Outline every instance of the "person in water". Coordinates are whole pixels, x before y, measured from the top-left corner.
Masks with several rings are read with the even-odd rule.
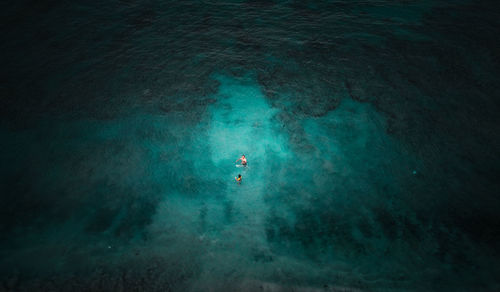
[[[247,160],[244,154],[240,157],[240,158],[236,160],[237,163],[240,159],[241,161],[241,165],[246,166],[247,164]]]
[[[238,183],[241,183],[242,179],[241,174],[238,174],[237,178],[236,176],[235,179]]]

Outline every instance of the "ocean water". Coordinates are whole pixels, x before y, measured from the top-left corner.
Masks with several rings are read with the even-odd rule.
[[[500,86],[500,5],[495,1],[115,1],[5,1],[1,4],[0,165],[0,291],[500,291]],[[235,161],[245,153],[249,166],[240,168]],[[243,175],[239,185],[233,177]]]

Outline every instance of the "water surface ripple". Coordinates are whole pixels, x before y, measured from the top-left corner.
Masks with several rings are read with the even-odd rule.
[[[499,50],[500,7],[496,1],[386,1],[114,1],[4,1],[0,6],[2,25],[0,103],[0,206],[0,291],[439,291],[498,291],[500,287],[500,218],[499,175],[500,123]],[[244,153],[249,161],[248,167],[237,167],[234,161]],[[240,185],[233,178],[240,173],[243,179]]]

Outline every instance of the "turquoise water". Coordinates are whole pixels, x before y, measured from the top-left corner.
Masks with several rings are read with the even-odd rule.
[[[2,3],[3,25],[0,139],[1,204],[0,245],[0,291],[495,291],[500,289],[500,235],[499,158],[498,48],[499,7],[495,2],[456,2],[326,1],[307,4],[299,1],[167,2],[156,1],[52,2],[44,4],[25,2]],[[245,153],[249,166],[241,168],[235,161]],[[243,175],[239,185],[233,177]]]

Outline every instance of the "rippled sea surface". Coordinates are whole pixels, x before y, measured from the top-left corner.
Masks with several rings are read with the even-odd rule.
[[[497,1],[182,1],[5,1],[1,4],[0,155],[0,291],[500,291],[500,100],[500,8]],[[249,166],[237,167],[235,160],[245,153]],[[240,173],[243,179],[238,185],[233,178]]]

